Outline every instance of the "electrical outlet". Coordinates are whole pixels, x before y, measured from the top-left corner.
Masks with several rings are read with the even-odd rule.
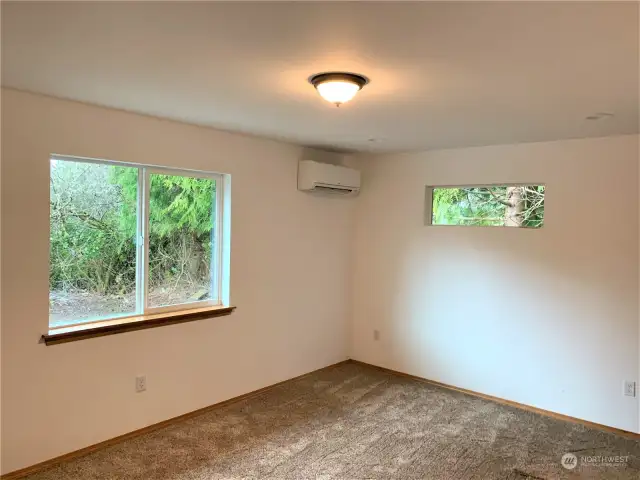
[[[378,330],[373,330],[373,337],[374,341],[379,341],[380,339],[380,331]]]
[[[146,376],[137,376],[135,380],[135,388],[137,393],[143,392],[146,391]]]
[[[632,381],[625,381],[624,384],[624,395],[627,396],[635,397],[636,395],[636,382]]]

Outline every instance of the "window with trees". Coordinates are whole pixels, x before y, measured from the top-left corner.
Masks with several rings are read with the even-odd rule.
[[[434,225],[502,226],[532,228],[541,228],[544,224],[544,209],[545,185],[494,185],[487,186],[427,187],[427,220],[429,224]]]
[[[111,162],[53,157],[50,161],[50,217],[49,324],[52,328],[121,317],[144,315],[170,311],[221,305],[223,184],[222,175],[141,166]]]

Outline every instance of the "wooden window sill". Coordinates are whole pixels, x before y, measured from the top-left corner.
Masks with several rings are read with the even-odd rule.
[[[220,306],[214,306],[195,309],[123,318],[57,328],[49,331],[48,334],[42,335],[42,340],[47,346],[52,345],[91,338],[163,326],[229,315],[235,310],[235,306],[224,307]]]

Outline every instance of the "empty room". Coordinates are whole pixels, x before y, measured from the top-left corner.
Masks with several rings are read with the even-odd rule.
[[[365,2],[1,1],[0,311],[1,315],[0,478],[38,480],[469,480],[640,479],[640,107],[640,3],[633,1]]]

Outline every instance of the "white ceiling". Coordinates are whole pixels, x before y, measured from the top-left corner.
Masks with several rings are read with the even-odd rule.
[[[2,3],[2,85],[11,87],[229,130],[282,139],[308,146],[361,151],[398,151],[547,140],[638,132],[639,49],[638,44],[638,3],[634,2],[514,2],[369,3],[281,3],[80,2]],[[311,74],[332,70],[345,70],[367,75],[372,81],[352,102],[338,109],[323,101],[306,81]],[[595,112],[614,112],[615,117],[598,121],[584,120]]]

